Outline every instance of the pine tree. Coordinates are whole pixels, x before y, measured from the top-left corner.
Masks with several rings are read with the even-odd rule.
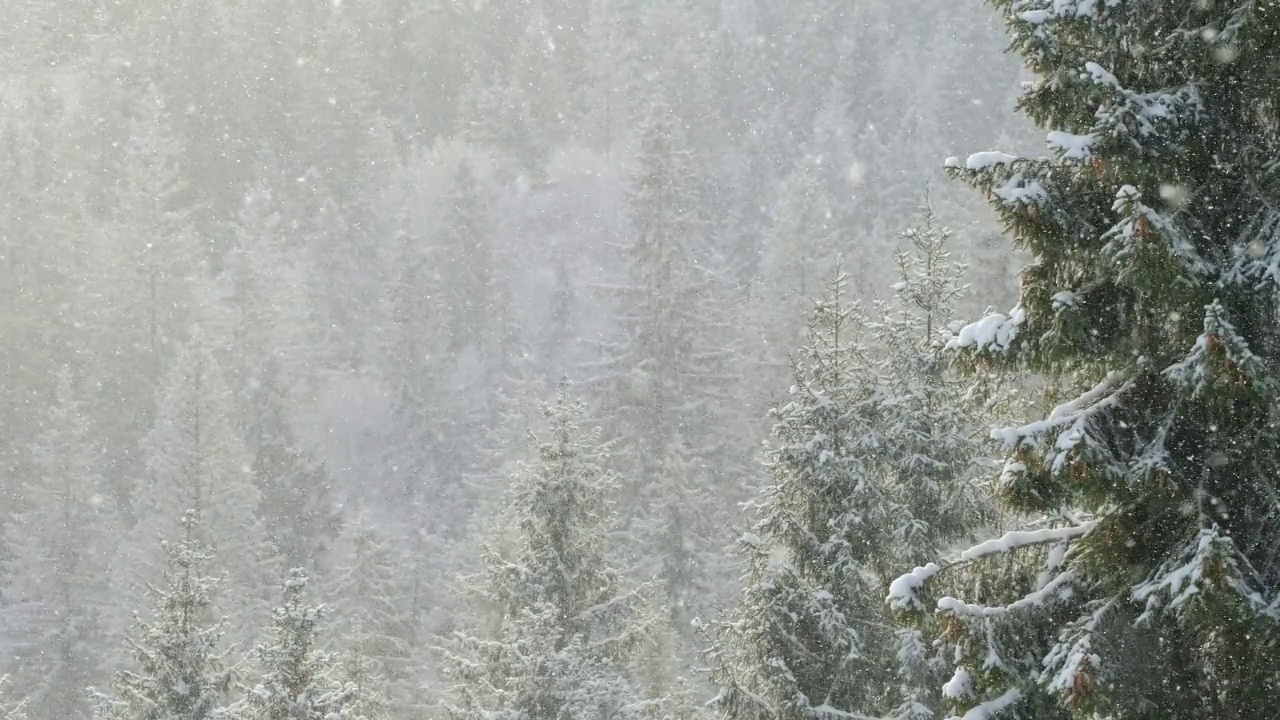
[[[891,509],[886,552],[871,563],[883,584],[899,572],[937,556],[943,549],[983,531],[991,514],[987,494],[979,489],[980,474],[986,470],[987,448],[978,435],[988,414],[974,403],[972,383],[954,371],[940,354],[944,330],[951,322],[952,307],[965,295],[960,280],[966,268],[950,258],[951,233],[925,205],[919,223],[901,234],[908,247],[896,253],[899,276],[893,301],[876,303],[876,320],[868,325],[875,342],[876,384],[875,416],[870,420],[874,449],[868,455],[869,470]],[[896,632],[896,666],[901,683],[892,717],[906,719],[937,717],[944,707],[940,692],[946,680],[946,663],[917,627],[905,627]]]
[[[475,580],[473,592],[495,616],[470,633],[456,632],[444,652],[447,676],[456,682],[449,696],[449,713],[458,718],[487,718],[496,713],[533,720],[561,717],[638,717],[642,707],[625,670],[634,645],[643,635],[644,627],[634,622],[640,596],[635,591],[619,593],[617,572],[607,563],[608,536],[615,479],[606,469],[596,434],[583,432],[575,425],[583,407],[562,392],[555,405],[547,410],[550,438],[536,442],[535,456],[514,479],[511,500],[514,536],[509,557],[490,549],[484,554],[484,573]]]
[[[338,674],[346,687],[352,688],[354,695],[343,704],[342,717],[351,720],[384,720],[391,717],[412,717],[411,710],[401,710],[392,715],[392,704],[382,689],[386,685],[384,673],[385,664],[379,661],[371,652],[371,646],[376,646],[380,639],[368,633],[361,617],[355,616],[350,623],[346,642],[347,648],[340,658]]]
[[[996,0],[1018,51],[1040,79],[1028,86],[1019,107],[1046,130],[1054,157],[1032,159],[985,151],[948,164],[951,172],[987,193],[1018,247],[1030,252],[1017,309],[962,328],[950,344],[976,366],[1014,367],[1045,374],[1060,403],[1045,419],[995,433],[1009,453],[997,486],[1004,504],[1039,523],[973,547],[950,562],[924,565],[895,582],[889,601],[905,609],[935,611],[958,662],[950,689],[959,710],[1005,717],[1251,718],[1280,699],[1280,630],[1275,609],[1280,601],[1280,515],[1274,513],[1277,391],[1275,191],[1269,180],[1277,143],[1271,98],[1277,60],[1277,14],[1256,3],[1068,2]]]
[[[894,300],[876,303],[875,321],[870,323],[876,366],[877,396],[873,420],[875,452],[869,454],[873,473],[894,504],[903,509],[902,522],[892,529],[892,555],[879,560],[883,577],[898,568],[915,566],[937,556],[942,549],[978,529],[989,508],[978,487],[987,448],[979,436],[985,419],[982,409],[973,407],[973,382],[953,371],[941,354],[945,329],[953,322],[952,307],[964,297],[965,289],[961,282],[965,267],[951,259],[952,234],[925,205],[919,223],[901,234],[906,246],[895,255],[899,274]]]
[[[407,715],[407,708],[414,698],[414,685],[420,681],[410,647],[416,629],[405,600],[408,593],[402,578],[400,565],[392,547],[362,507],[357,506],[347,519],[334,549],[335,575],[329,595],[333,607],[338,608],[329,632],[334,651],[339,652],[347,666],[347,678],[362,687],[366,684],[363,678],[375,676],[388,695],[382,700],[399,715]],[[372,708],[374,699],[361,692],[361,705]]]
[[[945,248],[950,234],[927,214],[923,223],[904,234],[912,248],[898,255],[901,275],[895,303],[878,303],[874,321],[858,305],[846,304],[846,276],[835,274],[810,317],[806,341],[794,361],[790,398],[772,409],[774,441],[765,456],[774,481],[758,500],[762,520],[740,540],[749,562],[748,582],[740,606],[710,653],[718,663],[722,713],[737,720],[756,716],[806,718],[841,715],[927,718],[940,710],[941,662],[917,630],[895,628],[880,598],[898,571],[979,530],[984,504],[974,484],[984,446],[974,440],[975,418],[963,410],[969,384],[947,372],[937,355],[951,300],[958,298],[961,267],[951,262]]]
[[[181,530],[176,521],[189,511],[194,512],[200,537],[217,555],[212,571],[227,576],[228,589],[242,602],[228,630],[233,641],[242,642],[269,611],[269,588],[279,577],[274,551],[258,513],[261,506],[261,494],[253,479],[253,461],[245,446],[243,430],[237,422],[236,407],[203,326],[196,325],[157,395],[158,416],[143,445],[147,471],[134,490],[134,510],[137,520],[132,539],[135,569],[142,576],[134,579],[135,592],[150,582],[150,573],[165,561],[154,549],[155,537],[173,537]]]
[[[330,549],[338,530],[339,519],[333,498],[332,480],[324,463],[317,461],[297,436],[286,413],[287,401],[283,387],[284,380],[275,361],[269,361],[260,387],[253,402],[254,413],[257,417],[253,471],[262,495],[262,505],[276,553],[287,567],[305,567],[309,572],[321,574],[327,571]]]
[[[273,619],[268,635],[255,651],[263,672],[260,679],[243,698],[224,710],[221,716],[237,720],[325,720],[338,714],[355,696],[355,685],[337,680],[336,664],[332,656],[317,649],[317,633],[324,611],[324,605],[308,605],[303,601],[308,577],[296,567],[284,584],[283,603],[274,610]]]
[[[250,425],[255,424],[253,391],[287,378],[289,383],[271,390],[301,405],[319,390],[318,365],[333,358],[316,320],[307,282],[317,275],[293,243],[299,232],[297,221],[290,222],[283,201],[267,182],[260,180],[248,187],[233,219],[222,231],[229,236],[222,260],[222,267],[215,281],[226,337],[218,351],[230,384],[250,418]]]
[[[31,449],[30,476],[22,483],[15,513],[5,529],[8,557],[3,576],[10,602],[5,612],[11,617],[27,615],[21,638],[12,652],[17,683],[30,689],[27,710],[34,718],[62,718],[84,712],[84,688],[97,681],[109,656],[103,651],[112,632],[111,617],[117,607],[110,583],[120,525],[114,501],[105,488],[102,470],[104,449],[97,443],[80,398],[81,391],[69,368],[60,369],[55,401]]]
[[[495,337],[493,319],[498,309],[498,292],[494,276],[495,262],[493,247],[494,228],[482,193],[482,188],[468,162],[464,160],[460,163],[444,208],[435,245],[435,271],[448,321],[446,332],[448,350],[454,353],[471,344],[488,345]]]
[[[116,186],[120,241],[128,245],[117,249],[128,260],[137,264],[129,270],[137,274],[142,295],[134,312],[147,332],[143,339],[151,364],[151,377],[157,376],[176,343],[181,319],[180,310],[190,296],[190,284],[186,275],[193,261],[199,260],[195,237],[198,208],[181,165],[183,149],[176,134],[164,96],[154,84],[148,84],[131,103],[121,181]]]
[[[194,515],[182,517],[182,538],[177,544],[164,543],[167,562],[163,586],[149,588],[156,600],[156,610],[152,621],[137,619],[135,634],[126,640],[137,669],[117,673],[112,698],[101,698],[100,715],[107,720],[200,720],[214,716],[230,688],[231,674],[224,664],[218,646],[223,634],[223,622],[214,617],[212,598],[220,581],[205,574],[211,558],[210,552],[199,539]]]
[[[860,309],[847,303],[844,275],[835,275],[810,316],[806,341],[795,360],[790,398],[772,408],[773,439],[766,456],[773,482],[764,489],[758,504],[762,517],[754,530],[743,535],[740,542],[748,558],[747,584],[732,620],[719,626],[717,654],[726,672],[717,679],[725,689],[718,698],[722,712],[732,719],[765,718],[808,720],[860,714],[884,704],[892,668],[885,665],[892,640],[885,628],[873,563],[892,552],[886,526],[890,510],[869,466],[870,437],[865,420],[874,414],[875,388],[864,379],[875,367],[867,351]]]
[[[731,420],[734,338],[712,274],[694,254],[706,224],[697,159],[678,120],[659,107],[643,134],[639,169],[628,196],[635,236],[628,249],[628,281],[625,286],[607,288],[621,303],[620,338],[604,346],[604,360],[588,369],[601,372],[593,381],[602,391],[601,413],[608,421],[609,434],[618,436],[618,466],[627,468],[624,496],[637,564],[655,571],[667,585],[682,627],[696,605],[715,603],[707,591],[730,584],[731,578],[714,578],[718,567],[705,561],[710,548],[720,545],[705,528],[715,527],[724,507],[733,505],[712,492],[713,483],[720,482],[717,493],[732,492],[732,483],[746,474],[736,472],[749,453]],[[671,474],[683,468],[705,466],[716,470],[687,477]],[[679,486],[687,502],[667,503],[665,491]],[[700,587],[689,584],[691,578],[710,581]]]
[[[809,308],[814,298],[823,291],[822,281],[835,259],[839,247],[838,222],[833,204],[819,172],[820,168],[812,157],[803,157],[779,188],[773,225],[768,231],[761,263],[761,274],[764,280],[763,303],[767,316],[770,347],[792,348],[803,336],[795,320]]]

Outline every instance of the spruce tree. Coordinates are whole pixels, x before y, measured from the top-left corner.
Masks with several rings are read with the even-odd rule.
[[[84,688],[97,681],[107,658],[104,641],[111,636],[111,618],[118,606],[109,580],[118,559],[115,552],[120,527],[116,504],[103,484],[104,449],[98,443],[80,398],[82,391],[68,367],[59,370],[55,401],[30,449],[29,476],[23,479],[14,515],[5,528],[8,558],[3,571],[10,617],[28,616],[12,652],[15,681],[31,689],[27,711],[35,718],[59,718],[78,714],[84,710]]]
[[[863,379],[874,371],[860,309],[847,302],[845,276],[835,275],[810,315],[806,341],[793,361],[793,384],[788,398],[772,408],[773,438],[765,458],[772,480],[757,502],[762,517],[756,527],[739,540],[750,563],[740,605],[729,621],[718,626],[720,647],[712,650],[723,670],[716,679],[723,689],[717,700],[723,715],[733,719],[809,720],[858,714],[885,703],[893,669],[885,664],[891,642],[878,601],[879,590],[871,564],[893,552],[885,528],[889,509],[870,471],[867,455],[872,446],[865,421],[874,411],[874,386]]]
[[[488,346],[493,340],[494,318],[499,306],[498,290],[495,285],[494,228],[481,185],[468,162],[464,159],[459,165],[443,207],[441,220],[435,237],[434,267],[447,319],[445,331],[448,351],[455,353],[470,345]]]
[[[325,464],[317,460],[297,435],[287,414],[288,402],[283,386],[285,379],[276,361],[269,360],[252,408],[257,418],[254,442],[253,474],[262,496],[262,515],[266,518],[272,545],[286,567],[302,567],[313,573],[322,574],[329,569],[330,554],[340,523],[333,494],[332,479]]]
[[[325,610],[323,605],[310,605],[305,602],[306,576],[300,568],[293,568],[284,584],[282,604],[274,610],[272,623],[266,638],[256,647],[256,658],[263,674],[241,700],[223,710],[222,715],[233,720],[325,720],[338,714],[355,696],[355,685],[338,680],[335,658],[317,648],[317,633]]]
[[[618,573],[609,565],[607,533],[613,517],[611,496],[617,484],[606,468],[596,434],[581,431],[576,424],[583,408],[563,391],[554,406],[547,409],[550,437],[536,441],[535,455],[513,479],[510,516],[515,525],[511,551],[505,555],[493,549],[485,552],[483,573],[472,584],[476,599],[493,612],[490,619],[478,618],[475,630],[456,633],[444,650],[447,676],[455,682],[447,702],[452,717],[479,719],[501,714],[529,720],[548,720],[559,717],[602,718],[639,718],[642,705],[625,670],[636,643],[643,637],[644,625],[635,622],[640,597],[636,591],[619,592]]]
[[[232,675],[223,662],[218,646],[223,634],[223,622],[214,616],[212,597],[221,580],[205,574],[211,558],[210,550],[200,541],[193,514],[182,517],[182,537],[177,543],[163,543],[167,561],[163,584],[149,589],[157,604],[152,620],[137,619],[135,633],[126,641],[136,669],[117,673],[111,697],[101,698],[100,715],[107,720],[200,720],[213,717],[229,690]]]
[[[329,632],[332,649],[348,666],[347,677],[362,687],[365,683],[361,678],[376,675],[387,692],[384,701],[399,714],[406,714],[414,698],[415,685],[421,682],[410,646],[416,630],[407,602],[408,590],[392,546],[363,508],[357,505],[346,521],[334,549],[335,571],[328,596],[335,611]],[[374,699],[361,694],[361,703],[370,707]]]
[[[943,549],[984,530],[992,516],[987,491],[980,489],[982,473],[987,471],[988,449],[980,435],[990,407],[975,406],[975,384],[955,371],[941,354],[945,328],[951,324],[952,308],[966,293],[960,280],[966,268],[950,258],[951,233],[925,205],[918,223],[904,232],[900,239],[908,246],[897,251],[898,280],[894,285],[894,300],[878,303],[869,327],[875,348],[876,409],[870,423],[873,450],[868,453],[869,471],[882,491],[892,519],[884,528],[889,540],[884,554],[870,562],[883,584],[903,570],[933,559]],[[946,679],[946,662],[917,627],[904,627],[895,632],[898,684],[892,717],[906,719],[937,717],[943,706],[941,691]]]
[[[132,267],[120,269],[131,274],[137,285],[125,306],[135,322],[145,330],[143,341],[151,365],[147,376],[156,379],[176,344],[182,308],[186,307],[191,293],[187,273],[200,252],[194,236],[199,208],[182,168],[183,149],[173,125],[173,113],[160,89],[150,83],[130,103],[120,181],[115,185],[118,225],[114,232],[119,243],[112,248],[121,256],[114,261],[130,262]]]
[[[951,259],[952,234],[925,205],[918,223],[900,234],[904,246],[895,254],[898,276],[892,301],[877,302],[868,325],[875,359],[876,403],[871,425],[875,450],[868,454],[873,473],[893,503],[903,509],[902,521],[890,528],[893,554],[879,559],[881,576],[896,577],[898,568],[910,568],[937,556],[942,549],[978,529],[991,508],[978,488],[988,448],[980,435],[986,414],[981,406],[973,407],[974,388],[971,380],[954,371],[941,352],[946,329],[953,322],[953,308],[967,292],[961,281],[966,266]]]
[[[242,642],[270,612],[269,587],[277,581],[279,565],[259,513],[262,497],[253,477],[253,458],[248,453],[233,399],[203,326],[192,327],[192,338],[185,344],[157,395],[158,415],[143,445],[147,471],[134,488],[134,510],[137,520],[132,537],[133,569],[137,577],[130,578],[136,595],[165,560],[155,549],[155,537],[172,537],[180,532],[177,520],[190,510],[198,520],[197,532],[216,554],[212,571],[227,576],[228,590],[232,587],[242,602],[228,630],[233,641]]]
[[[738,465],[748,454],[725,406],[735,400],[728,391],[733,378],[734,337],[711,273],[695,253],[707,225],[697,153],[689,146],[685,130],[669,111],[656,107],[641,140],[639,168],[628,195],[635,235],[627,250],[628,283],[607,289],[621,301],[620,338],[604,346],[604,360],[588,369],[601,373],[594,379],[602,388],[601,414],[608,418],[608,432],[618,437],[616,456],[626,469],[624,495],[637,566],[663,580],[681,625],[686,625],[695,606],[714,604],[714,592],[733,581],[708,582],[719,567],[705,561],[709,548],[718,546],[708,528],[729,504],[712,492],[713,481],[722,480],[721,492],[739,477]],[[672,472],[702,464],[717,471],[680,476]],[[677,489],[685,494],[680,503],[671,494]]]
[[[384,691],[386,684],[385,663],[379,661],[376,648],[380,638],[367,630],[362,618],[356,615],[349,624],[345,642],[346,648],[340,655],[338,675],[344,685],[352,688],[353,695],[343,706],[342,717],[351,720],[384,720],[391,717],[413,717],[412,712],[401,709],[392,714],[393,703]]]
[[[993,0],[1006,17],[1014,48],[1038,76],[1022,96],[1020,108],[1045,129],[1053,157],[1032,159],[988,151],[948,162],[950,171],[987,194],[1016,244],[1034,257],[1023,271],[1020,304],[1009,314],[994,314],[961,329],[951,343],[973,365],[1015,368],[1045,374],[1060,402],[1043,420],[996,432],[1009,454],[997,487],[1003,503],[1039,524],[972,548],[949,562],[924,565],[896,582],[889,601],[904,609],[936,611],[958,663],[950,689],[958,710],[1013,717],[1245,718],[1257,716],[1280,701],[1280,515],[1273,511],[1277,494],[1277,318],[1274,161],[1278,140],[1272,97],[1280,68],[1280,17],[1270,5],[1232,0],[1213,3]]]
[[[984,445],[975,440],[976,420],[964,407],[969,384],[949,372],[937,356],[951,301],[960,296],[960,268],[945,251],[950,234],[927,214],[923,222],[903,235],[911,248],[900,253],[896,301],[878,303],[873,314],[845,300],[847,277],[836,273],[808,319],[807,340],[793,360],[793,382],[788,398],[770,411],[775,423],[765,462],[773,480],[757,503],[762,516],[757,526],[740,539],[750,567],[741,604],[708,652],[723,690],[719,703],[722,714],[735,720],[758,717],[817,718],[847,714],[914,719],[935,717],[942,704],[938,691],[945,678],[938,654],[915,629],[896,629],[880,598],[898,572],[979,529],[985,505],[975,483]]]
[[[829,190],[825,187],[820,167],[812,157],[802,157],[779,187],[772,227],[768,230],[760,263],[760,273],[763,280],[762,309],[766,316],[766,347],[792,348],[802,339],[803,330],[795,320],[804,313],[823,290],[823,280],[834,261],[839,245],[838,220]]]

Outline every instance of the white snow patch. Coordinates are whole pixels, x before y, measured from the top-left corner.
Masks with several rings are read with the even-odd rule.
[[[1116,77],[1096,62],[1087,62],[1084,67],[1095,83],[1108,86],[1114,89],[1118,90],[1122,89]]]
[[[1048,199],[1048,192],[1040,182],[1035,180],[1026,181],[1022,173],[1016,173],[1001,186],[993,189],[992,193],[998,197],[1007,205],[1021,204],[1026,205],[1043,205]]]
[[[960,720],[990,720],[1000,713],[1010,708],[1021,699],[1023,693],[1017,688],[1011,688],[998,697],[982,703],[966,712]]]
[[[1062,131],[1052,131],[1048,133],[1046,142],[1052,148],[1058,151],[1065,158],[1075,160],[1085,160],[1092,156],[1092,149],[1098,139],[1096,135],[1090,134],[1078,135]]]
[[[957,667],[954,672],[952,678],[943,686],[942,691],[944,697],[952,699],[964,698],[972,694],[974,687],[974,682],[971,674],[965,667]]]
[[[997,151],[987,151],[975,153],[969,156],[966,162],[966,169],[978,171],[985,170],[998,165],[1009,164],[1019,159],[1015,156]]]
[[[917,594],[921,586],[940,571],[941,567],[933,562],[925,566],[917,567],[911,572],[896,578],[890,585],[887,601],[892,607],[899,609],[909,609],[919,604]]]
[[[960,561],[972,561],[988,555],[1008,552],[1021,547],[1073,539],[1085,536],[1094,529],[1097,521],[1085,521],[1082,525],[1056,528],[1047,528],[1025,531],[1011,531],[998,538],[985,541],[966,550],[960,556]]]
[[[1068,291],[1059,291],[1052,296],[1052,302],[1055,307],[1064,307],[1073,308],[1077,306],[1078,302],[1078,297],[1074,292]]]
[[[1007,316],[1001,313],[993,313],[976,322],[964,326],[955,337],[948,341],[946,348],[951,350],[970,348],[980,351],[1006,351],[1015,337],[1018,329],[1026,320],[1025,311],[1019,306]]]

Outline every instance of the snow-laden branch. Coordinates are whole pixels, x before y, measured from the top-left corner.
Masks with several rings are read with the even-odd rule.
[[[992,432],[992,437],[1001,442],[1011,451],[1026,439],[1038,437],[1062,428],[1053,444],[1056,450],[1051,465],[1053,472],[1059,472],[1065,464],[1069,452],[1085,439],[1088,423],[1096,415],[1115,406],[1127,375],[1117,371],[1112,371],[1092,389],[1072,400],[1055,407],[1047,418],[1021,426],[1000,429]]]
[[[947,720],[989,720],[1016,704],[1022,697],[1022,692],[1017,688],[1011,688],[996,698],[982,703],[969,710],[962,716],[953,716]]]
[[[1027,320],[1024,308],[1018,307],[1012,310],[1008,316],[1001,313],[992,313],[977,321],[964,326],[946,344],[945,348],[949,350],[970,349],[978,351],[1003,352],[1008,349],[1015,338],[1020,327]]]
[[[1075,579],[1076,575],[1074,571],[1069,570],[1056,576],[1043,587],[1007,605],[989,606],[967,603],[952,597],[947,596],[938,600],[937,609],[971,617],[995,617],[1042,605],[1063,587]]]
[[[1000,537],[985,541],[962,552],[956,561],[944,567],[934,563],[919,567],[897,578],[891,583],[887,602],[896,609],[911,609],[919,606],[918,591],[927,581],[947,567],[974,561],[989,555],[1006,553],[1024,547],[1072,540],[1085,536],[1094,529],[1097,521],[1087,521],[1076,526],[1009,532]],[[1036,593],[1046,592],[1052,581]],[[1029,601],[1030,595],[1017,602]],[[942,598],[956,603],[960,602],[950,598]],[[943,608],[941,599],[939,605],[940,609],[955,609]],[[1059,578],[1069,574],[1064,572]]]

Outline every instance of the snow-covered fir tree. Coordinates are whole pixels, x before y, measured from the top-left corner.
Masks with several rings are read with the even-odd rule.
[[[341,520],[333,496],[332,479],[327,469],[300,440],[287,415],[288,401],[283,387],[286,381],[276,360],[271,359],[263,373],[262,380],[253,401],[254,413],[258,419],[254,440],[253,474],[261,493],[263,512],[275,552],[286,567],[303,567],[315,575],[329,571],[330,552]]]
[[[146,325],[153,353],[159,344],[171,342],[177,329],[175,322],[181,318],[173,316],[175,301],[185,296],[187,285],[183,266],[190,263],[195,250],[195,235],[200,207],[185,173],[181,143],[175,132],[170,103],[155,84],[149,83],[129,107],[124,180],[116,189],[121,219],[147,241],[143,257],[148,305]]]
[[[327,720],[340,714],[345,705],[355,699],[355,684],[341,681],[336,661],[330,654],[318,649],[317,635],[325,609],[323,605],[309,605],[305,600],[307,577],[300,568],[293,568],[284,584],[282,603],[274,610],[273,620],[266,636],[254,652],[262,675],[248,689],[244,697],[222,710],[219,716],[233,720]]]
[[[876,366],[877,397],[872,425],[876,451],[869,454],[873,474],[893,503],[906,512],[892,529],[892,554],[877,559],[882,578],[900,567],[910,568],[938,555],[942,549],[978,529],[989,505],[978,487],[986,458],[984,408],[972,400],[974,383],[953,370],[941,353],[945,330],[953,321],[953,306],[963,298],[966,288],[960,283],[966,267],[950,258],[951,233],[925,205],[919,222],[900,236],[906,246],[897,252],[898,277],[892,301],[877,302],[869,326]]]
[[[248,187],[232,220],[219,229],[227,244],[221,259],[221,268],[214,282],[225,338],[218,349],[219,359],[252,428],[256,423],[254,394],[273,380],[289,379],[287,384],[275,390],[298,405],[317,390],[316,366],[334,351],[318,322],[307,282],[316,274],[297,250],[299,223],[291,219],[281,192],[262,179]]]
[[[110,583],[120,529],[116,503],[104,486],[102,467],[104,449],[98,444],[80,398],[83,392],[69,367],[59,370],[55,399],[32,446],[14,515],[5,528],[8,559],[4,567],[7,623],[22,628],[9,665],[15,683],[28,693],[27,713],[38,720],[76,716],[85,710],[85,688],[98,680],[104,668],[113,628],[112,619],[120,608]]]
[[[156,546],[156,540],[180,534],[179,519],[190,510],[198,521],[197,532],[216,554],[210,572],[227,576],[227,587],[240,601],[227,630],[234,643],[246,642],[269,613],[271,585],[278,581],[279,564],[259,512],[262,495],[253,478],[253,460],[246,446],[235,403],[202,325],[191,328],[191,336],[180,352],[157,396],[157,418],[143,445],[147,470],[133,492],[136,523],[131,539],[132,567],[136,576],[127,579],[136,597],[166,560]]]
[[[993,717],[1247,718],[1280,702],[1280,514],[1275,513],[1278,381],[1276,190],[1269,180],[1278,143],[1271,97],[1277,65],[1277,17],[1270,8],[1250,2],[1176,3],[998,0],[1017,50],[1036,74],[1019,106],[1046,130],[1052,157],[1030,159],[989,151],[947,163],[953,173],[986,192],[1017,246],[1030,252],[1017,308],[960,329],[950,344],[975,364],[1021,368],[1046,375],[1059,404],[1042,420],[996,432],[1009,454],[997,487],[1003,503],[1037,522],[935,564],[926,564],[895,582],[889,601],[902,608],[936,613],[958,664],[949,691],[959,711]],[[988,580],[975,588],[963,575]]]
[[[732,619],[718,626],[716,656],[725,670],[715,679],[723,686],[717,702],[726,718],[800,720],[862,714],[884,705],[891,678],[891,633],[886,629],[874,564],[892,551],[886,527],[891,509],[871,472],[868,456],[875,446],[864,421],[874,413],[875,389],[865,378],[874,371],[859,308],[848,303],[845,276],[835,275],[809,317],[807,339],[794,360],[793,383],[789,396],[770,412],[775,424],[766,462],[773,479],[757,502],[762,520],[740,540],[749,562],[746,587]]]
[[[874,450],[868,454],[869,470],[891,510],[885,554],[870,561],[882,583],[939,554],[942,550],[983,530],[991,515],[989,498],[979,485],[990,461],[981,435],[989,410],[974,399],[974,383],[955,372],[941,355],[943,331],[951,322],[953,305],[963,298],[965,288],[959,282],[966,268],[950,258],[951,230],[941,225],[926,204],[918,224],[904,232],[901,239],[908,245],[897,253],[899,276],[893,301],[876,303],[875,320],[868,323],[874,345],[877,391],[874,416],[870,420]],[[900,687],[893,718],[935,718],[943,709],[942,687],[946,680],[946,661],[917,627],[905,627],[896,632]]]
[[[617,571],[610,566],[608,534],[613,519],[612,500],[617,481],[606,467],[597,432],[584,432],[576,426],[583,409],[562,390],[554,406],[548,408],[549,436],[536,442],[534,455],[513,479],[510,517],[514,527],[498,528],[499,536],[510,534],[510,551],[486,550],[482,575],[471,578],[471,590],[490,615],[477,617],[473,630],[455,633],[443,650],[447,676],[454,682],[445,702],[452,717],[479,719],[498,715],[535,720],[563,717],[596,718],[639,718],[645,705],[632,685],[627,668],[635,647],[644,637],[645,625],[636,622],[641,597],[638,591],[620,591]]]
[[[110,696],[99,697],[99,716],[107,720],[200,720],[213,717],[226,698],[231,684],[231,673],[225,663],[219,645],[223,635],[223,623],[213,610],[213,595],[221,580],[207,574],[212,554],[199,538],[193,514],[182,517],[182,535],[178,541],[163,543],[167,559],[163,583],[149,588],[155,607],[150,619],[138,618],[134,631],[126,640],[135,669],[117,672]]]
[[[793,383],[788,399],[771,410],[775,425],[765,461],[774,481],[757,501],[762,520],[740,540],[749,562],[748,583],[732,621],[720,625],[720,645],[708,650],[723,690],[719,705],[726,717],[818,718],[843,714],[927,719],[940,710],[940,664],[935,652],[913,629],[896,629],[880,598],[896,572],[977,529],[983,505],[973,483],[983,447],[974,440],[975,418],[962,410],[968,384],[947,374],[936,354],[949,303],[958,296],[960,267],[950,262],[945,248],[948,232],[927,221],[904,235],[913,247],[901,255],[897,303],[879,303],[875,320],[845,298],[847,277],[836,273],[809,318],[807,340],[793,360]]]
[[[376,654],[380,638],[366,630],[362,617],[356,616],[349,622],[344,644],[346,649],[341,653],[337,674],[344,686],[352,688],[353,694],[343,705],[341,717],[348,720],[384,720],[391,717],[414,717],[414,708],[404,709],[404,703],[393,715],[392,704],[384,691],[386,663],[379,660]]]
[[[460,162],[444,205],[434,241],[433,270],[444,306],[447,325],[445,331],[448,350],[455,351],[472,344],[487,345],[493,341],[494,319],[499,307],[498,289],[495,284],[494,227],[482,186],[470,164],[465,159]]]
[[[626,468],[623,490],[636,561],[645,573],[661,576],[683,625],[693,615],[693,605],[712,603],[717,589],[733,580],[714,576],[719,568],[705,562],[707,552],[719,542],[704,530],[726,519],[721,510],[732,505],[711,492],[710,480],[731,488],[744,457],[750,455],[725,408],[733,376],[733,339],[725,306],[715,298],[713,274],[700,262],[694,251],[707,226],[696,153],[689,145],[686,131],[667,109],[657,107],[641,140],[639,166],[628,196],[635,236],[627,249],[628,274],[625,286],[605,288],[622,306],[619,337],[603,346],[604,360],[587,368],[600,374],[591,380],[601,393],[600,413],[611,435],[617,435],[617,466]],[[680,476],[671,474],[682,466],[714,467],[717,472]],[[677,486],[686,494],[679,501],[664,490]]]
[[[773,224],[767,231],[759,270],[764,280],[762,285],[767,291],[761,299],[763,312],[767,315],[766,340],[770,347],[791,348],[803,338],[803,330],[796,321],[824,289],[823,284],[840,246],[839,220],[816,158],[801,158],[779,188]]]
[[[409,594],[394,547],[358,503],[348,515],[334,549],[334,573],[328,593],[333,621],[327,632],[331,649],[347,666],[347,678],[362,686],[366,684],[364,678],[376,676],[387,695],[383,700],[398,715],[408,716],[415,696],[415,686],[422,682],[420,668],[410,645],[418,634],[408,606]],[[361,703],[372,708],[373,698],[361,695]]]

